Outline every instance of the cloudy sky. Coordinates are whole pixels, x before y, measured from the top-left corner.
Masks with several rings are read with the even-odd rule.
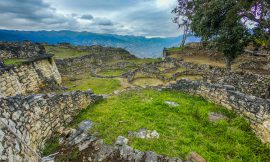
[[[140,36],[155,37],[159,36],[164,37],[178,36],[182,32],[177,27],[177,25],[172,23],[172,16],[171,11],[176,4],[176,0],[0,0],[0,29],[7,29],[30,30],[63,30],[86,31],[100,33],[109,33],[125,35],[135,35]]]

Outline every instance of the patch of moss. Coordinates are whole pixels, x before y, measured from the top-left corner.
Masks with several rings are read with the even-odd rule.
[[[24,61],[26,61],[26,59],[8,59],[4,60],[4,65],[18,65],[22,63]]]
[[[163,74],[166,78],[171,78],[173,75],[174,74],[178,73],[179,71],[179,73],[182,72],[186,71],[186,68],[180,67],[179,68],[170,72]]]
[[[126,70],[122,69],[118,69],[116,70],[103,70],[98,73],[98,75],[107,76],[119,76],[125,73],[126,72],[128,72]]]
[[[68,152],[68,154],[61,155],[60,157],[57,157],[55,161],[58,162],[66,162],[73,161],[77,160],[80,154],[80,152],[78,148],[76,148],[72,149],[72,150]]]
[[[54,136],[52,137],[45,142],[45,145],[43,150],[42,151],[42,155],[47,156],[54,153],[58,150],[60,146],[59,142],[60,136]]]
[[[176,80],[184,79],[188,79],[192,80],[196,81],[194,80],[199,80],[203,78],[202,75],[182,75],[178,77],[177,78]]]
[[[139,77],[139,78],[134,79],[132,82],[133,85],[140,86],[144,86],[148,85],[149,86],[155,86],[164,84],[164,82],[158,79],[154,78],[143,77]]]
[[[47,52],[47,53],[51,53],[55,55],[55,58],[62,58],[60,59],[66,58],[77,57],[89,54],[89,52],[85,50],[78,50],[74,48],[70,48],[58,46],[51,46],[47,45],[46,47],[45,45],[45,48]]]
[[[131,59],[127,61],[140,65],[141,64],[147,63],[156,62],[163,60],[160,58],[146,58],[142,59],[139,58],[135,59]]]
[[[173,47],[171,48],[170,48],[165,49],[169,52],[178,52],[185,49],[187,47]]]

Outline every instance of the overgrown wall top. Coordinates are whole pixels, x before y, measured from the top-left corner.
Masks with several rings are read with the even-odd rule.
[[[20,65],[10,67],[0,70],[0,97],[3,96],[13,96],[19,94],[25,94],[39,91],[39,90],[47,85],[56,84],[60,84],[61,82],[61,77],[59,73],[55,63],[51,56],[47,56],[49,57],[43,57],[39,59],[23,63]]]

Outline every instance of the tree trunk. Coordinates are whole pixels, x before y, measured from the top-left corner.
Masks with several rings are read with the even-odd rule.
[[[180,47],[184,47],[184,46],[186,42],[187,37],[189,28],[189,25],[187,21],[186,24],[184,26],[184,31],[182,41],[180,45]]]
[[[182,40],[180,47],[184,47],[186,40],[187,36],[184,32]]]
[[[228,58],[226,58],[226,69],[229,71],[233,70],[232,69],[232,60]]]
[[[269,85],[266,89],[265,95],[265,99],[268,99],[270,96],[270,87]]]

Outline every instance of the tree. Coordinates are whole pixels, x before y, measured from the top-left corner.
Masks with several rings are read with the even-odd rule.
[[[178,5],[173,11],[177,16],[173,19],[183,22],[182,19],[189,19],[189,30],[193,32],[195,36],[198,36],[202,38],[202,41],[208,41],[212,42],[219,51],[223,52],[224,56],[226,60],[227,69],[231,70],[231,65],[234,59],[243,52],[245,47],[251,39],[251,35],[254,37],[262,37],[258,35],[264,35],[269,38],[269,17],[270,19],[269,10],[269,0],[178,0]]]
[[[218,36],[213,39],[215,43],[216,42],[217,43],[216,46],[220,52],[221,51],[223,53],[226,60],[226,66],[227,70],[231,70],[232,63],[237,57],[238,56],[244,52],[244,47],[247,45],[248,41],[248,35],[249,35],[245,28],[244,29],[242,25],[234,25],[230,27],[229,26],[227,27],[224,26],[221,30],[222,33]]]
[[[239,14],[242,18],[246,25],[252,26],[252,39],[253,43],[259,46],[269,50],[270,48],[270,1],[268,0],[250,0],[245,3],[246,4],[243,8]]]
[[[191,18],[192,23],[191,24],[191,28],[195,35],[201,37],[202,40],[214,42],[216,48],[223,53],[226,60],[226,66],[228,70],[231,70],[232,63],[235,59],[239,55],[244,52],[244,48],[247,44],[249,36],[248,30],[245,25],[241,21],[241,17],[237,14],[241,7],[236,0],[211,0],[202,4],[202,6],[197,8],[194,14]]]
[[[195,2],[192,0],[178,0],[178,6],[173,9],[172,14],[173,12],[176,16],[173,18],[173,22],[177,24],[178,26],[178,27],[183,29],[183,36],[182,41],[180,45],[181,46],[183,47],[185,45],[186,39],[189,33],[191,33],[190,27],[191,21],[190,17],[194,10],[195,5],[191,3]]]

